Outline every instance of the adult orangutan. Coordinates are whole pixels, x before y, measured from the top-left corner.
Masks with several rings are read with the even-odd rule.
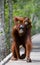
[[[13,54],[12,57],[13,60],[22,59],[26,57],[28,62],[31,62],[30,53],[32,48],[31,35],[31,27],[32,27],[30,19],[27,17],[14,17],[14,22],[15,24],[12,30],[12,32],[13,42],[11,47],[12,53]],[[25,54],[21,56],[20,55],[20,48],[19,50],[20,46],[21,44],[25,49]]]

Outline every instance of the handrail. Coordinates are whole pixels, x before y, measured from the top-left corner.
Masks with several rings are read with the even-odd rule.
[[[1,61],[1,65],[4,65],[8,62],[12,55],[12,54],[11,52],[8,56]]]

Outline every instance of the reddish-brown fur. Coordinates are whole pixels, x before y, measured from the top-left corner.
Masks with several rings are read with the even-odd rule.
[[[13,54],[12,59],[16,60],[17,59],[21,58],[20,55],[19,51],[20,53],[19,48],[21,44],[25,49],[25,56],[27,57],[27,61],[30,62],[31,62],[30,55],[30,53],[32,48],[31,35],[31,22],[29,18],[25,17],[24,18],[22,17],[14,17],[15,26],[13,27],[12,32],[13,42],[11,47],[12,53]],[[26,20],[28,22],[28,26],[27,24],[28,28],[26,28],[26,26],[24,28],[24,32],[23,36],[20,37],[19,35],[21,34],[18,34],[19,30],[19,25],[23,24],[21,25],[25,25],[26,24],[24,24]],[[18,25],[18,21],[20,21],[20,23]]]

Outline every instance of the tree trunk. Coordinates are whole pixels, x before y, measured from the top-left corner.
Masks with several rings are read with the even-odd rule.
[[[12,25],[12,16],[13,10],[12,6],[13,8],[12,4],[12,0],[8,0],[9,12],[9,23],[10,35],[10,44],[11,42],[11,37]]]

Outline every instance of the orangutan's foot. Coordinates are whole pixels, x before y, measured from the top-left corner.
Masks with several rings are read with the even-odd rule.
[[[27,62],[32,62],[31,58],[27,58]]]
[[[17,60],[17,57],[16,59],[13,55],[11,59],[12,60]]]

